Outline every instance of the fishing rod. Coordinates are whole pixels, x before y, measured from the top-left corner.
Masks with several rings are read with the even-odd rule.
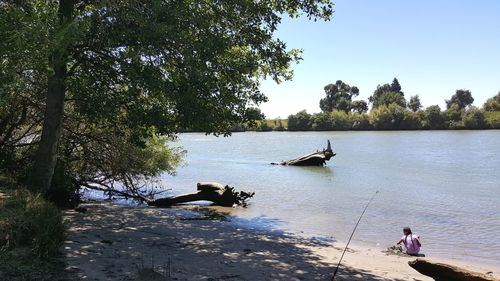
[[[354,228],[346,245],[343,251],[335,270],[333,275],[331,279],[331,281],[335,281],[335,277],[338,271],[340,265],[345,253],[354,234],[362,218],[368,207],[375,197],[379,192],[380,191],[376,191],[374,195],[371,198],[365,207],[358,220]]]

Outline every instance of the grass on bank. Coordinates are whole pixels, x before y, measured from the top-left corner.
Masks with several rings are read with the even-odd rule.
[[[56,277],[63,268],[63,264],[57,257],[59,248],[64,238],[64,227],[61,214],[57,207],[48,202],[38,195],[34,195],[25,190],[7,192],[0,200],[0,280],[22,281],[27,280],[56,280]]]

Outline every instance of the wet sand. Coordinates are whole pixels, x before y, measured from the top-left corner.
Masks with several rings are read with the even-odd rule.
[[[303,238],[276,232],[247,229],[227,221],[193,219],[201,214],[176,208],[164,209],[129,207],[104,202],[86,204],[87,212],[65,211],[65,220],[68,225],[68,235],[63,247],[63,253],[69,269],[80,278],[87,280],[330,280],[342,251],[344,245],[336,242]],[[343,263],[338,272],[337,280],[433,280],[420,274],[408,266],[407,262],[415,258],[383,254],[381,249],[352,247],[346,252]],[[480,266],[460,265],[470,270],[485,273],[491,270],[498,279],[500,268],[484,268]],[[147,269],[154,268],[154,272]]]

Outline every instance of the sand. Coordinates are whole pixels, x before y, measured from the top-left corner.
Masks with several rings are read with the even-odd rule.
[[[330,280],[343,248],[343,244],[325,240],[309,239],[278,232],[248,229],[234,224],[229,221],[209,220],[194,220],[189,218],[202,216],[198,213],[177,208],[161,209],[142,207],[130,207],[103,202],[86,204],[87,212],[65,211],[65,220],[69,226],[68,235],[63,247],[63,252],[70,271],[83,280]],[[384,254],[380,249],[372,248],[350,247],[338,272],[337,280],[434,280],[420,274],[408,266],[407,262],[415,258]],[[492,270],[497,278],[500,268],[485,268],[480,266],[460,265],[470,270],[485,273]]]

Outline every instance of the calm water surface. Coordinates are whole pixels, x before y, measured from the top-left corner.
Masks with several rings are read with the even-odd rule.
[[[500,264],[500,193],[500,131],[376,132],[301,132],[237,133],[228,138],[208,136],[201,134],[182,134],[178,143],[188,151],[186,159],[187,165],[179,168],[177,177],[164,176],[165,183],[176,193],[193,192],[198,181],[215,181],[245,190],[257,192],[248,208],[227,209],[236,217],[235,221],[249,226],[282,230],[306,236],[332,237],[337,240],[346,241],[363,208],[376,190],[380,191],[363,218],[353,239],[354,243],[384,248],[393,245],[402,235],[402,227],[411,226],[415,233],[420,235],[427,255],[487,264]],[[337,154],[325,167],[298,167],[272,166],[270,162],[293,158],[325,147],[327,138],[331,140],[333,149]]]

